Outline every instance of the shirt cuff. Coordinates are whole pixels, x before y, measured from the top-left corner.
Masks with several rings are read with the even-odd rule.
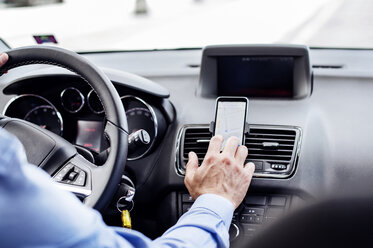
[[[191,208],[191,210],[197,208],[203,208],[208,209],[218,215],[224,222],[227,228],[229,229],[231,223],[234,210],[234,207],[232,203],[227,199],[221,196],[214,194],[204,194],[200,196],[199,196],[194,203]]]

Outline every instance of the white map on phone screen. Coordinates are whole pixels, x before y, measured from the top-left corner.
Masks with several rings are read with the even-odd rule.
[[[241,143],[243,137],[245,117],[245,112],[246,102],[233,102],[219,101],[218,104],[215,132],[215,135],[222,135],[224,139],[223,146],[224,148],[225,143],[229,137],[234,136],[238,137]]]

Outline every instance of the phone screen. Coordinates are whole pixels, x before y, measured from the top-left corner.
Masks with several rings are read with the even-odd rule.
[[[245,141],[243,140],[244,136],[244,129],[246,118],[247,101],[223,101],[217,100],[217,107],[215,123],[215,135],[223,135],[224,141],[222,146],[222,150],[226,142],[229,137],[234,136],[238,137],[241,145]]]

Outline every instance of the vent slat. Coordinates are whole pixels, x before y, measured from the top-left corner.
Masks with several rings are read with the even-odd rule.
[[[254,152],[273,153],[273,151],[275,151],[279,153],[288,153],[292,154],[292,150],[287,150],[279,149],[273,150],[275,149],[265,149],[255,148],[251,148],[249,147],[248,149],[250,154],[250,151]]]
[[[273,134],[257,133],[252,133],[247,137],[256,136],[262,136],[275,137],[284,138],[282,137],[289,138],[295,138],[296,135],[294,134]]]
[[[263,157],[270,158],[268,157],[275,158],[280,158],[287,159],[291,159],[291,154],[290,156],[277,154],[265,154],[253,153],[247,156],[250,157]]]
[[[293,142],[296,140],[294,139],[281,139],[265,138],[259,138],[253,137],[249,137],[244,140],[248,141],[252,141],[250,140],[259,141],[269,141],[274,142],[278,141],[285,142]]]
[[[251,142],[246,145],[252,146],[255,147],[253,146],[258,146],[263,147],[263,142]],[[283,148],[289,147],[293,147],[293,145],[291,144],[280,144],[279,147],[285,147]]]
[[[192,136],[198,135],[202,135],[211,136],[211,133],[209,132],[189,132],[191,133],[187,133]]]
[[[184,146],[184,150],[190,150],[188,151],[199,150],[207,150],[208,146],[201,146],[187,147]]]

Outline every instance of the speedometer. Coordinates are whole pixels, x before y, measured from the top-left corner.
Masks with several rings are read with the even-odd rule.
[[[41,105],[43,106],[38,106],[32,109],[28,112],[24,118],[24,120],[31,122],[58,135],[62,135],[62,120],[59,114],[52,106],[46,105]]]
[[[122,96],[122,102],[126,111],[127,120],[129,133],[129,144],[128,159],[133,160],[138,159],[146,155],[151,149],[153,145],[157,135],[157,119],[154,111],[152,107],[143,100],[137,97],[131,96]]]

